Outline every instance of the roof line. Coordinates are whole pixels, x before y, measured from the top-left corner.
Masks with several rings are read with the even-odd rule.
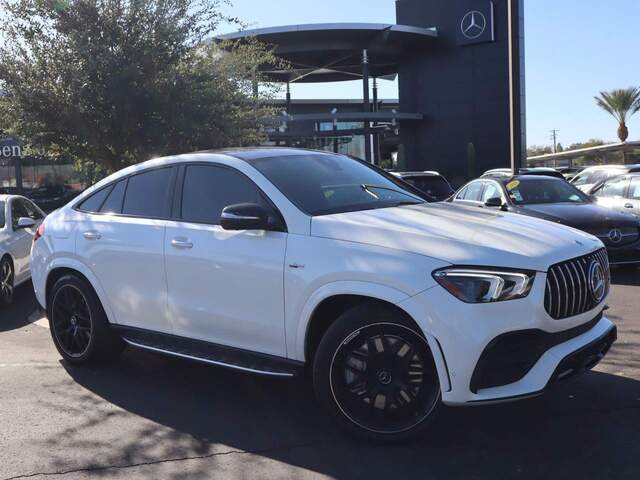
[[[381,31],[388,30],[430,37],[438,37],[437,28],[433,27],[429,28],[423,28],[406,25],[370,23],[320,23],[318,24],[303,24],[283,26],[269,27],[237,31],[217,36],[216,39],[221,40],[236,40],[256,36],[289,33],[307,31],[352,30],[377,30]]]
[[[640,148],[640,141],[631,141],[629,142],[624,142],[608,144],[572,150],[529,157],[527,160],[544,160],[556,158],[570,157],[575,155],[579,155],[585,153],[592,153],[602,151],[615,150],[615,149],[628,147],[633,148],[635,147]]]

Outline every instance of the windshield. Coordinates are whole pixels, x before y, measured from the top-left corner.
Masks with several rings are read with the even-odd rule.
[[[453,192],[450,186],[443,178],[435,176],[415,176],[413,177],[405,177],[404,180],[417,188],[430,195],[439,198],[451,195]]]
[[[273,183],[286,197],[307,214],[314,216],[369,209],[384,208],[406,204],[417,204],[425,202],[402,186],[400,182],[364,163],[342,155],[322,154],[310,154],[256,159],[251,164]]]
[[[604,170],[596,170],[586,171],[576,175],[572,181],[572,185],[593,185],[610,177],[623,173],[623,170],[609,169]]]
[[[589,202],[589,198],[573,186],[564,181],[548,178],[550,179],[527,180],[515,180],[507,184],[506,188],[512,201],[517,205],[543,204],[558,203],[585,203]]]
[[[4,228],[5,224],[5,202],[1,201],[0,202],[0,228]]]

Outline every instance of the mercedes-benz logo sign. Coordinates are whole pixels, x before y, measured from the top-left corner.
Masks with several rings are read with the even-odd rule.
[[[600,303],[604,297],[606,292],[606,284],[604,271],[600,263],[596,261],[593,261],[590,266],[589,271],[589,284],[591,292],[593,298],[596,303]]]
[[[469,11],[463,18],[461,24],[461,32],[467,39],[472,40],[479,38],[485,31],[487,26],[487,20],[484,14],[478,11]]]
[[[609,240],[613,243],[620,243],[622,239],[622,231],[616,228],[610,231],[608,235]]]

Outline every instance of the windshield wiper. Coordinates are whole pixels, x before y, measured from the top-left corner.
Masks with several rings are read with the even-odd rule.
[[[361,187],[365,192],[369,194],[375,198],[379,200],[381,198],[370,189],[374,189],[390,191],[412,198],[418,199],[419,197],[415,196],[412,194],[405,192],[401,190],[388,187],[370,184],[362,184]],[[419,203],[423,203],[421,200]]]

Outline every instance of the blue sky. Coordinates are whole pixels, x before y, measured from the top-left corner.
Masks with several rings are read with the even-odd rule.
[[[550,129],[560,129],[559,141],[565,145],[595,137],[610,141],[616,140],[616,126],[613,118],[598,108],[592,97],[602,90],[640,85],[640,0],[525,0],[526,39],[527,109],[528,144],[549,144]],[[227,11],[255,27],[263,27],[302,23],[345,22],[368,22],[395,23],[395,0],[233,0],[233,7]],[[293,91],[294,98],[361,98],[361,84],[356,82],[316,86],[296,85]],[[397,98],[397,86],[391,82],[381,82],[381,96],[385,98]],[[640,113],[629,124],[631,140],[640,140]]]

